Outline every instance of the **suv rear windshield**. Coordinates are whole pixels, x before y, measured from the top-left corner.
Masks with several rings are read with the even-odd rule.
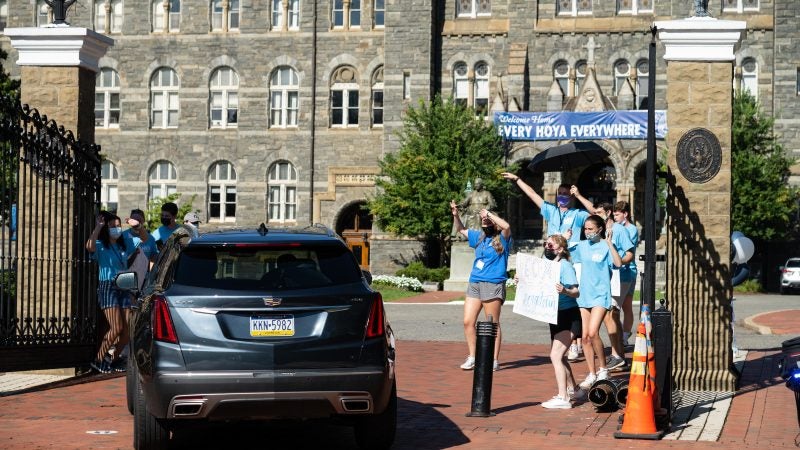
[[[259,246],[244,245],[240,247],[227,246],[223,247],[204,246],[188,247],[182,252],[177,264],[174,283],[189,286],[227,290],[292,289],[313,288],[359,282],[362,276],[359,268],[349,250],[341,246]]]
[[[800,260],[790,260],[788,261],[787,262],[786,267],[788,267],[795,268],[800,267]]]

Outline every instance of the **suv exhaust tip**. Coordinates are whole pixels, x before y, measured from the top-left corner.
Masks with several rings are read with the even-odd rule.
[[[203,401],[190,401],[188,402],[176,402],[173,406],[173,416],[178,417],[197,416],[201,411],[205,402]]]
[[[362,398],[342,398],[341,400],[343,411],[350,413],[366,413],[371,411],[371,403],[370,399]]]

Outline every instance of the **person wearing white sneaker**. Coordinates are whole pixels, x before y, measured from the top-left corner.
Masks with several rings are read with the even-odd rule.
[[[580,293],[577,302],[580,308],[582,323],[582,341],[585,358],[590,374],[581,384],[582,388],[590,387],[596,378],[599,370],[606,369],[604,346],[599,334],[600,326],[611,304],[611,269],[622,265],[621,259],[611,240],[612,233],[606,231],[605,222],[600,216],[592,215],[587,218],[584,224],[584,235],[586,239],[580,241],[572,253],[572,260],[574,264],[581,263],[581,273],[579,281]]]
[[[566,238],[559,234],[555,234],[548,237],[545,243],[544,257],[558,264],[559,280],[554,287],[558,295],[558,311],[556,324],[549,324],[551,339],[550,359],[554,369],[558,390],[558,394],[549,401],[542,404],[544,408],[564,408],[564,401],[569,408],[570,388],[574,391],[577,386],[566,354],[572,340],[581,335],[581,321],[580,312],[576,299],[579,294],[578,283],[574,268],[569,260],[570,255]]]
[[[549,400],[542,403],[541,406],[548,409],[571,409],[572,405],[569,400],[563,397],[559,396],[555,396]]]
[[[475,257],[469,279],[464,306],[464,315],[463,326],[469,352],[466,361],[460,367],[464,370],[470,370],[474,368],[476,344],[476,325],[479,313],[483,309],[484,315],[498,325],[493,358],[493,369],[497,371],[501,341],[500,316],[502,304],[505,302],[507,273],[507,263],[512,243],[510,224],[493,212],[483,209],[479,211],[481,230],[467,229],[462,222],[457,204],[451,199],[450,206],[456,232],[466,237],[470,246],[475,249]]]
[[[623,319],[622,318],[623,339],[623,345],[628,345],[628,340],[631,335],[631,331],[633,327],[634,319],[632,305],[638,271],[636,265],[635,256],[628,264],[624,264],[620,269],[620,277],[621,287],[620,294],[623,299],[621,303]],[[635,224],[630,222],[631,209],[629,203],[625,201],[618,201],[614,206],[613,218],[616,223],[620,225],[628,232],[630,240],[633,244],[635,254],[635,249],[639,242],[639,231]],[[628,284],[627,292],[623,284]]]

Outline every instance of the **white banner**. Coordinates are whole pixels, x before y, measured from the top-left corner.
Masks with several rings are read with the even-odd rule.
[[[558,293],[555,286],[560,281],[560,263],[537,257],[529,254],[517,253],[516,258],[516,266],[518,281],[514,303],[513,312],[539,321],[556,324],[558,312]]]

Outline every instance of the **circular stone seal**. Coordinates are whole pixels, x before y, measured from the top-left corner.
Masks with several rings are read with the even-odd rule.
[[[692,183],[705,183],[712,179],[720,170],[722,159],[720,143],[716,136],[708,130],[703,128],[695,128],[685,133],[678,142],[676,158],[678,167],[682,175]]]

